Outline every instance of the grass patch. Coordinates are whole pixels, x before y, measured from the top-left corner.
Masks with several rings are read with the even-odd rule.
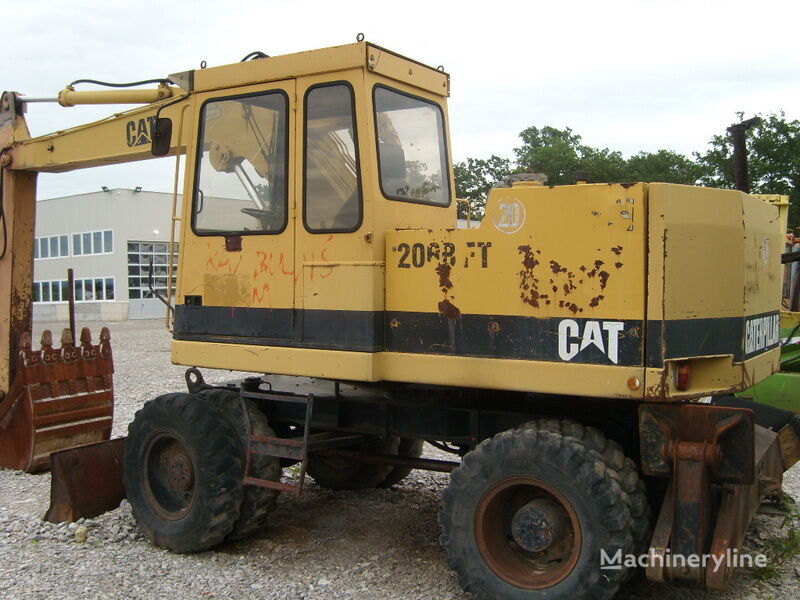
[[[785,511],[785,515],[781,527],[786,535],[769,539],[764,543],[763,552],[769,560],[764,568],[754,568],[753,572],[758,579],[763,581],[778,578],[780,574],[780,567],[791,558],[800,554],[800,510],[793,499],[784,493],[778,506]]]

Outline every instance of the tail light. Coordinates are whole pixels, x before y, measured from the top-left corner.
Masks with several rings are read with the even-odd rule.
[[[680,391],[687,391],[690,385],[690,363],[687,361],[677,363],[675,381],[676,389]]]

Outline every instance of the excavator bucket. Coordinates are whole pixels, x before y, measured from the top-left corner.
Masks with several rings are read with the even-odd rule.
[[[65,328],[61,340],[61,349],[53,348],[52,335],[47,329],[43,332],[40,350],[32,350],[31,335],[25,332],[20,338],[17,370],[8,394],[0,402],[0,466],[32,472],[50,469],[50,453],[110,439],[113,416],[113,366],[109,330],[104,327],[100,333],[100,344],[94,345],[88,328],[82,328],[79,347],[75,345],[71,331]]]

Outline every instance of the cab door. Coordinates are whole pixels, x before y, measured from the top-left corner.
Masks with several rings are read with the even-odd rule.
[[[294,338],[294,220],[295,200],[293,135],[295,130],[295,83],[294,79],[202,94],[195,107],[198,129],[188,168],[181,252],[180,287],[177,304],[174,335],[176,339],[269,344],[276,340],[288,340]]]
[[[339,73],[334,81],[329,75],[298,77],[299,117],[299,142],[296,159],[299,164],[297,186],[301,191],[298,197],[295,268],[298,277],[295,287],[298,318],[299,343],[309,347],[374,352],[383,350],[384,267],[382,246],[374,243],[373,208],[368,198],[364,198],[363,173],[367,171],[364,157],[372,157],[367,145],[372,138],[366,116],[368,111],[360,68]]]

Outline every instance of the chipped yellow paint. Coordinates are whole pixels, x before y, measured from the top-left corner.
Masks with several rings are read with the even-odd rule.
[[[387,242],[387,306],[388,310],[471,314],[517,315],[541,318],[574,317],[643,320],[645,309],[646,197],[644,184],[627,186],[602,184],[558,187],[524,186],[493,189],[480,228],[467,230],[398,231],[390,233]]]

